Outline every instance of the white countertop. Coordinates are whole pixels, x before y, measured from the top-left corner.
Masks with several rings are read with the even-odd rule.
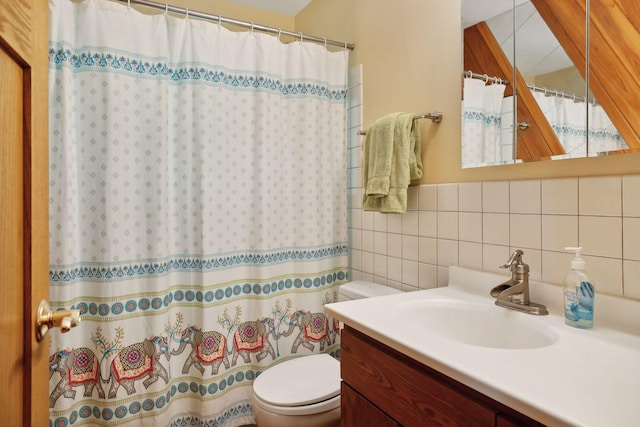
[[[450,266],[449,286],[440,288],[330,304],[325,306],[326,313],[359,331],[540,422],[552,426],[566,425],[620,427],[640,425],[640,302],[598,294],[596,289],[594,329],[582,330],[566,326],[562,314],[562,294],[559,286],[530,282],[531,301],[546,305],[550,312],[548,316],[534,316],[496,306],[488,293],[491,288],[505,280],[506,276]],[[510,319],[536,323],[557,338],[551,345],[528,349],[493,348],[466,344],[449,339],[426,325],[403,318],[401,311],[408,301],[419,304],[421,300],[454,300],[486,305],[489,310],[501,310],[506,322]]]

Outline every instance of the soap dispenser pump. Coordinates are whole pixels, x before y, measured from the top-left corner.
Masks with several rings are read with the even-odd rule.
[[[585,261],[580,255],[582,247],[566,247],[564,250],[575,253],[575,257],[571,262],[571,269],[565,276],[563,289],[565,314],[565,322],[567,325],[583,329],[589,329],[593,327],[593,312],[595,293],[594,287],[590,282],[585,271]]]

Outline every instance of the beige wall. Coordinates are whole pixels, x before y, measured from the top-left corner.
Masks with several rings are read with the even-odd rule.
[[[460,23],[461,9],[458,1],[426,0],[314,0],[295,18],[296,30],[310,34],[355,43],[356,47],[351,56],[351,65],[363,64],[364,102],[364,122],[367,127],[378,117],[394,111],[418,112],[441,110],[444,114],[443,122],[437,126],[423,120],[423,162],[426,170],[420,183],[441,183],[579,176],[632,174],[640,172],[640,153],[593,159],[578,159],[462,170],[460,166],[460,108],[461,36]]]
[[[257,9],[223,0],[169,0],[166,2],[170,5],[182,8],[188,7],[191,10],[217,15],[229,18],[251,22],[276,28],[281,28],[288,31],[293,31],[295,27],[295,18],[290,16],[280,14]],[[234,30],[240,29],[240,27],[230,25],[229,29]],[[148,11],[151,9],[140,7],[140,11]],[[159,0],[154,1],[164,3]]]

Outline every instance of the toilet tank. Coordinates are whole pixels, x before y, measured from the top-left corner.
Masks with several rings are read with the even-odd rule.
[[[393,294],[403,292],[397,289],[367,281],[358,280],[356,281],[348,282],[340,286],[338,292],[338,300],[339,302],[385,295]]]

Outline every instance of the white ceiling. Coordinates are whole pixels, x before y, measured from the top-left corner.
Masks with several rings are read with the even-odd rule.
[[[228,0],[234,3],[240,4],[274,12],[291,16],[295,16],[305,7],[309,4],[311,0]]]
[[[515,17],[516,39],[515,53],[519,71],[527,78],[574,66],[573,64],[533,5],[529,0],[515,0],[516,9]],[[486,21],[489,27],[508,58],[513,64],[514,40],[513,36],[514,26],[514,17],[512,12],[514,0],[462,0],[462,27],[466,28],[479,22]]]

